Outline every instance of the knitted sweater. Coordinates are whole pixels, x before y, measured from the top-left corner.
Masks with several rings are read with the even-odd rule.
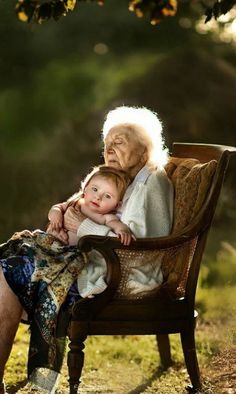
[[[134,180],[125,193],[120,211],[120,219],[129,226],[131,230],[137,238],[144,237],[158,237],[168,235],[171,231],[173,215],[173,187],[164,170],[157,170],[153,171],[145,165],[136,176]],[[105,281],[106,273],[106,264],[104,260],[98,252],[94,250],[90,254],[88,263],[79,276],[77,282],[79,292],[82,297],[91,297],[105,290],[107,286]],[[134,294],[145,291],[150,291],[162,283],[163,278],[160,266],[162,261],[155,261],[155,265],[151,262],[141,268],[136,268],[131,270],[129,278],[129,284],[130,292]],[[107,226],[99,225],[89,219],[85,219],[80,226],[77,233],[78,237],[91,234],[96,235],[103,235],[116,236]]]

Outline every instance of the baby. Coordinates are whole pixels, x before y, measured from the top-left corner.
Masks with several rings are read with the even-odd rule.
[[[64,216],[69,209],[75,210],[81,223],[84,219],[89,218],[99,224],[108,226],[120,239],[124,245],[129,245],[132,238],[135,239],[128,226],[119,220],[115,213],[120,204],[130,180],[128,176],[124,171],[103,165],[104,166],[95,167],[93,171],[87,176],[82,184],[82,190],[71,197],[66,202],[52,206],[49,212],[48,217],[50,222],[48,227],[47,232],[62,240],[65,244],[76,245],[78,241],[77,233],[65,228],[64,225]]]

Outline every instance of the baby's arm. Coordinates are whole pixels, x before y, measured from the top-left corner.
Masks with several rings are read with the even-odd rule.
[[[117,219],[115,214],[102,214],[95,212],[94,212],[89,209],[83,204],[81,204],[81,211],[85,216],[98,224],[105,225],[107,224],[107,218],[108,220]]]
[[[134,236],[129,228],[126,224],[119,220],[119,218],[115,215],[110,214],[106,214],[105,217],[105,224],[109,227],[117,234],[120,239],[122,244],[127,245],[129,245],[132,239],[136,240],[135,239],[135,236]]]
[[[128,226],[119,220],[119,218],[114,214],[102,214],[94,212],[91,212],[86,206],[82,204],[81,206],[81,210],[84,215],[85,215],[90,219],[98,224],[105,225],[107,226],[117,234],[121,241],[124,245],[129,245],[131,241],[132,237],[134,240],[135,238]]]

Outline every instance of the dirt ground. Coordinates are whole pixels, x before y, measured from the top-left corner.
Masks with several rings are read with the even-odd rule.
[[[155,393],[164,394],[168,392],[168,385],[170,388],[170,393],[186,393],[185,389],[178,386],[174,387],[174,383],[171,385],[172,379],[168,380],[168,374],[176,376],[176,369],[179,374],[183,374],[184,381],[187,378],[186,370],[181,367],[178,371],[178,364],[165,373],[164,379],[166,380],[165,389],[159,388],[158,381],[164,377],[159,373],[154,374],[152,378],[147,380],[145,384],[138,385],[131,390],[132,383],[137,379],[137,371],[131,368],[122,370],[111,369],[109,377],[106,369],[103,371],[105,376],[99,371],[90,371],[87,375],[85,381],[81,385],[78,392],[80,394],[103,394],[107,393],[120,394],[153,394]],[[229,347],[231,348],[226,348],[216,356],[214,356],[209,364],[202,368],[203,382],[203,388],[200,393],[209,394],[236,394],[236,343]],[[24,386],[24,382],[17,387],[16,386],[8,388],[8,393],[11,394],[19,393],[24,394],[38,394],[39,392],[34,389],[30,389],[28,385]],[[68,394],[68,382],[65,380],[57,391],[57,394]],[[130,382],[131,386],[127,383]]]
[[[236,344],[227,349],[226,349],[212,359],[210,364],[206,370],[205,373],[208,377],[210,384],[212,387],[205,390],[205,393],[224,394],[236,394]]]

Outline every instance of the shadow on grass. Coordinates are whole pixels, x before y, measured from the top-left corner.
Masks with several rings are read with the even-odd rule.
[[[134,389],[133,389],[126,394],[139,394],[144,392],[156,379],[162,377],[160,376],[168,370],[169,369],[165,369],[161,367],[159,367],[146,382],[138,386]]]
[[[15,394],[17,391],[25,386],[28,380],[27,379],[23,379],[25,380],[22,380],[13,385],[9,386],[7,386],[7,393],[10,394]]]

